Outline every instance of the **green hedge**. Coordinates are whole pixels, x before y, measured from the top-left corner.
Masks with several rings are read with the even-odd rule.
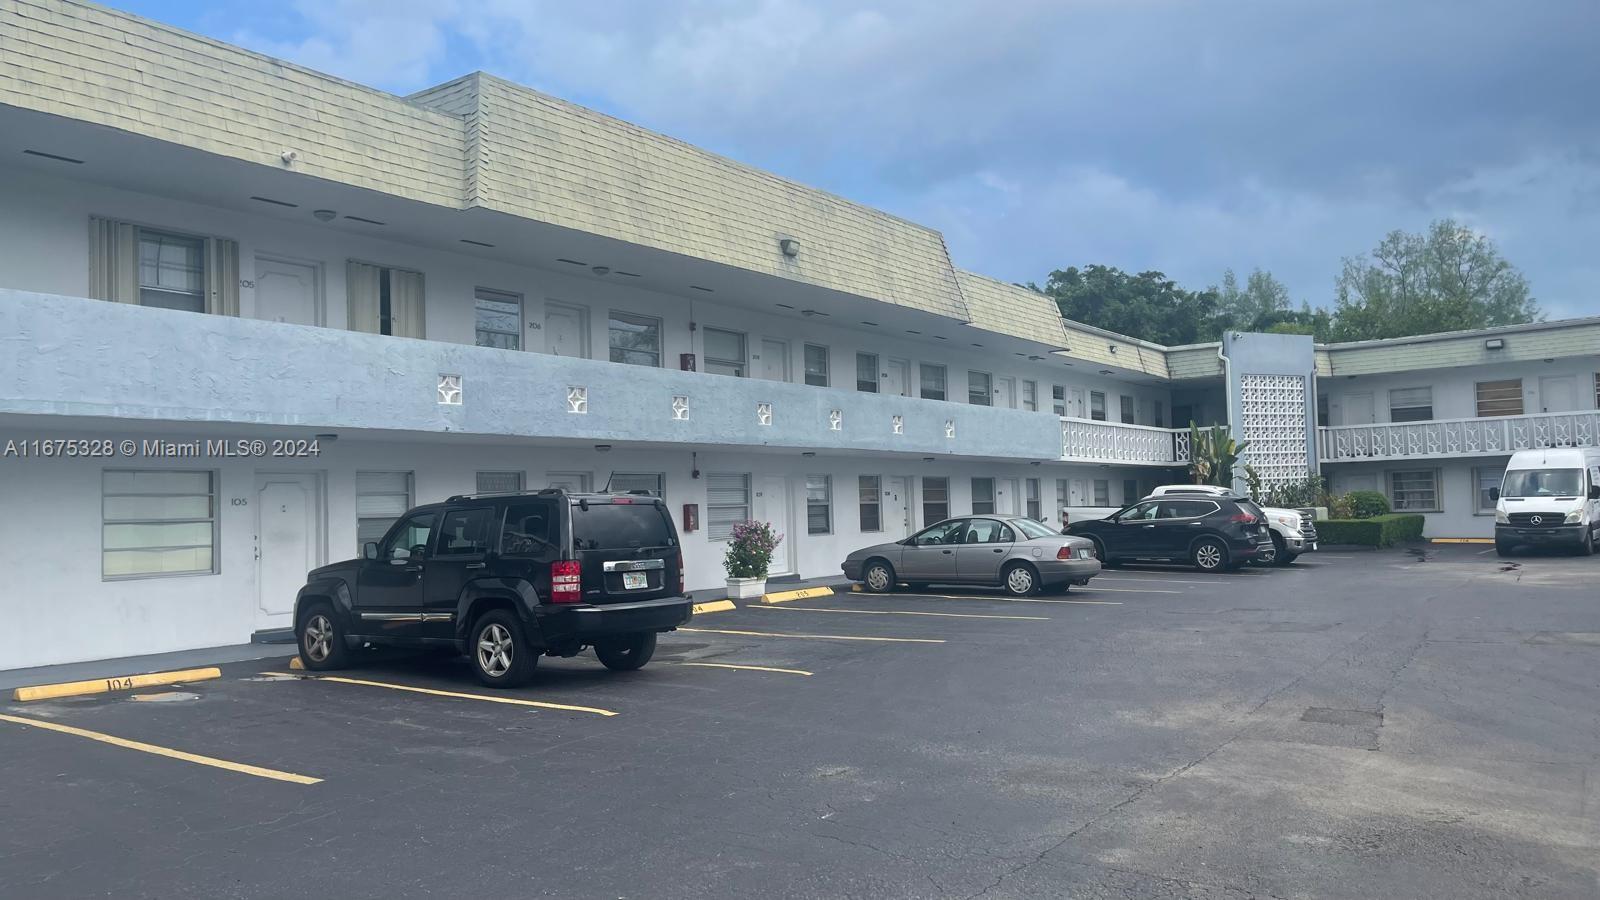
[[[1361,545],[1377,547],[1385,547],[1422,538],[1425,518],[1418,514],[1386,514],[1363,519],[1337,519],[1323,520],[1315,522],[1319,543]]]

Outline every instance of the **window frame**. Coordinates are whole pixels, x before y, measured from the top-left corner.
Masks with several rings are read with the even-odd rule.
[[[968,405],[994,406],[994,377],[992,373],[979,370],[968,370],[968,384],[967,401]],[[981,378],[981,389],[978,382]]]
[[[883,531],[882,502],[883,492],[881,475],[857,475],[858,524],[860,533],[879,533]],[[866,513],[869,507],[873,509],[876,523],[873,527],[868,527]],[[871,499],[867,499],[870,491]],[[872,484],[868,487],[869,479]]]
[[[613,493],[625,492],[618,489],[616,482],[617,478],[655,479],[657,486],[649,495],[665,501],[665,473],[659,472],[629,472],[613,471],[609,477],[609,482],[608,486]]]
[[[220,573],[220,519],[218,508],[220,475],[215,469],[120,468],[101,469],[101,527],[100,536],[101,580],[105,582],[158,578],[214,575]],[[210,568],[167,572],[142,572],[119,574],[106,574],[106,554],[132,551],[196,549],[205,545],[152,545],[107,549],[105,536],[107,526],[130,525],[175,525],[208,523],[210,527]],[[107,497],[208,497],[209,517],[184,516],[164,518],[141,517],[112,519],[107,517],[106,503]],[[186,493],[129,491],[107,493],[107,475],[120,474],[136,475],[141,474],[171,474],[206,475],[208,491],[205,495]]]
[[[1493,516],[1498,502],[1492,501],[1486,506],[1482,505],[1486,488],[1482,482],[1482,474],[1489,472],[1497,472],[1499,476],[1491,487],[1497,489],[1502,485],[1506,469],[1503,465],[1498,467],[1488,466],[1474,466],[1471,470],[1471,486],[1473,494],[1473,516]]]
[[[520,493],[526,489],[526,475],[524,471],[518,470],[480,470],[475,472],[474,495],[491,494]],[[516,486],[510,490],[485,490],[482,483],[483,476],[491,476],[498,477],[511,476],[515,478]]]
[[[1089,391],[1089,413],[1091,421],[1107,421],[1107,394],[1102,391]],[[1096,407],[1096,398],[1098,398],[1098,411]]]
[[[806,385],[818,387],[831,387],[831,354],[828,346],[811,342],[803,342],[802,359],[803,380]],[[812,350],[820,351],[822,364],[820,375],[812,374]]]
[[[1097,508],[1107,508],[1111,507],[1110,494],[1110,479],[1091,479],[1091,506]]]
[[[1044,521],[1042,503],[1042,478],[1024,478],[1024,507],[1025,517],[1038,522]]]
[[[1124,478],[1122,481],[1122,490],[1124,495],[1123,502],[1124,506],[1130,505],[1139,501],[1143,496],[1139,490],[1138,482],[1136,478]]]
[[[1038,382],[1034,380],[1022,379],[1021,384],[1021,393],[1020,404],[1022,409],[1026,411],[1038,411]]]
[[[151,306],[144,301],[145,291],[174,296],[195,297],[200,301],[198,309],[164,306],[154,307],[205,313],[209,311],[209,280],[206,237],[164,228],[154,228],[136,225],[135,241],[137,260],[136,288],[139,306]],[[197,252],[198,264],[196,270],[199,286],[195,292],[181,291],[157,286],[147,286],[144,282],[143,246],[148,236],[156,238],[159,247],[161,239],[168,239],[174,243],[193,244]],[[159,249],[156,264],[158,282],[161,267]]]
[[[1394,423],[1405,423],[1427,421],[1434,419],[1433,389],[1432,385],[1402,388],[1392,388],[1388,390],[1389,406],[1389,422]],[[1414,401],[1397,404],[1397,395],[1426,391],[1426,404]],[[1414,415],[1408,411],[1404,416],[1396,416],[1399,410],[1425,410],[1426,415]]]
[[[1474,382],[1475,414],[1477,418],[1494,418],[1525,415],[1525,400],[1523,390],[1523,379],[1518,377],[1511,379],[1501,379]],[[1485,412],[1486,403],[1493,407],[1497,404],[1510,404],[1513,398],[1509,396],[1492,396],[1496,391],[1509,392],[1513,383],[1515,387],[1515,410],[1495,411]],[[1485,387],[1490,387],[1490,396],[1486,398]]]
[[[997,516],[997,479],[991,476],[972,476],[970,480],[969,488],[970,492],[969,500],[970,516]],[[988,508],[984,510],[979,509],[979,496],[978,487],[980,482],[988,482],[988,498],[985,502]]]
[[[706,510],[705,529],[708,542],[724,542],[730,539],[733,525],[751,520],[753,513],[753,478],[751,473],[707,473],[706,492]],[[743,503],[713,503],[711,495],[712,480],[719,478],[738,478],[742,480]],[[728,533],[718,535],[719,526],[715,525],[713,512],[720,509],[725,510],[743,510],[743,515],[728,526]]]
[[[1052,407],[1054,414],[1060,417],[1067,417],[1067,403],[1066,386],[1062,384],[1051,384],[1051,391]]]
[[[834,525],[832,510],[832,489],[831,476],[827,474],[812,473],[805,475],[807,535],[828,535],[833,533]],[[813,511],[819,507],[825,520],[823,530],[818,530],[812,520]],[[812,492],[819,484],[822,494],[820,501],[812,497]]]
[[[856,361],[856,391],[867,393],[879,393],[881,389],[880,380],[879,356],[875,353],[857,351],[855,355]],[[870,368],[871,373],[870,386],[866,386],[869,382],[863,378],[863,362],[869,359],[871,363]]]
[[[950,476],[919,476],[919,496],[924,530],[936,523],[951,519],[950,508]],[[930,501],[928,497],[929,481],[939,482],[939,489],[943,495],[943,499],[939,501]],[[930,506],[943,506],[943,515],[930,519],[928,515]]]
[[[356,518],[358,543],[357,558],[364,558],[364,543],[361,539],[361,524],[363,519],[372,520],[380,517],[372,516],[362,516],[360,512],[360,501],[363,496],[378,496],[389,497],[400,496],[399,492],[389,491],[363,493],[360,489],[361,475],[403,475],[405,479],[405,489],[403,505],[401,510],[387,528],[376,539],[380,544],[387,535],[393,523],[405,518],[407,512],[415,506],[416,486],[414,470],[369,469],[356,471]]]
[[[496,543],[492,538],[497,524],[494,505],[472,504],[447,507],[439,511],[439,518],[430,541],[431,551],[428,559],[459,560],[480,558],[486,556]],[[464,552],[447,552],[443,543],[446,525],[452,517],[463,514],[481,514],[483,533],[480,540],[480,548]]]
[[[525,327],[525,309],[522,295],[483,287],[474,287],[474,310],[475,340],[476,346],[517,351],[523,350],[522,332]],[[513,331],[505,331],[493,328],[485,329],[477,315],[483,311],[482,304],[486,302],[515,305],[516,311],[517,328]],[[483,334],[508,335],[511,339],[512,347],[503,347],[483,343]]]
[[[1135,398],[1129,395],[1123,394],[1119,396],[1119,420],[1121,424],[1137,424],[1137,406]]]
[[[748,377],[750,368],[749,363],[749,340],[748,333],[714,326],[705,326],[702,337],[703,357],[703,371],[709,374],[717,374],[733,377]],[[712,356],[710,336],[712,332],[737,337],[741,355],[739,359]],[[713,371],[713,365],[736,370],[735,372]]]
[[[918,364],[918,398],[927,400],[948,401],[948,370],[945,365],[922,362]],[[938,377],[938,383],[937,396],[930,396],[928,377],[931,373],[936,373]]]
[[[1153,419],[1152,423],[1154,427],[1164,428],[1167,427],[1164,420],[1165,416],[1165,406],[1163,401],[1156,399],[1153,403]]]
[[[608,351],[607,360],[616,364],[658,368],[662,368],[665,354],[664,341],[664,323],[662,317],[650,316],[617,309],[608,309],[607,329]],[[611,325],[615,321],[646,328],[653,327],[656,340],[655,359],[653,363],[636,362],[616,358],[617,353],[627,354],[632,353],[649,355],[652,351],[618,347],[613,341],[613,335],[620,333]]]
[[[1404,469],[1386,469],[1384,473],[1385,492],[1389,499],[1392,511],[1410,513],[1434,513],[1443,512],[1441,492],[1441,470],[1437,468],[1408,468]],[[1433,506],[1427,507],[1403,506],[1398,496],[1395,477],[1403,475],[1414,475],[1426,472],[1431,480],[1431,488],[1433,496]],[[1417,489],[1411,487],[1410,491],[1415,492]]]

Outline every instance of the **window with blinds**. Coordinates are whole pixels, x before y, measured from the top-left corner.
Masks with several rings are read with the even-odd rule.
[[[1477,416],[1484,417],[1522,415],[1524,411],[1521,379],[1509,379],[1476,383],[1476,398]]]
[[[1136,419],[1135,412],[1135,398],[1122,394],[1119,398],[1119,405],[1120,421],[1125,424],[1135,424]]]
[[[992,514],[996,513],[994,478],[971,478],[972,514]]]
[[[1111,504],[1109,486],[1109,481],[1104,479],[1096,479],[1092,481],[1093,491],[1093,505],[1097,507],[1109,507]]]
[[[1107,417],[1106,408],[1106,394],[1096,391],[1090,393],[1090,405],[1091,419],[1098,421],[1105,421]]]
[[[877,532],[882,530],[881,506],[882,494],[880,476],[859,476],[858,481],[859,513],[860,532]]]
[[[974,371],[969,371],[968,403],[972,405],[980,405],[989,406],[993,404],[992,378],[989,373]]]
[[[731,536],[734,525],[751,520],[751,476],[747,474],[708,474],[706,478],[707,498],[707,512],[706,523],[709,540],[726,540]]]
[[[239,316],[239,278],[238,243],[232,240],[161,230],[99,217],[90,217],[89,254],[89,296],[102,300],[221,315]]]
[[[1390,421],[1395,422],[1408,422],[1429,420],[1433,418],[1432,393],[1431,387],[1396,389],[1390,390]]]
[[[610,491],[617,493],[644,492],[651,496],[659,498],[664,498],[664,476],[659,473],[619,473],[612,473],[610,480]]]
[[[807,385],[826,387],[830,384],[829,359],[829,351],[827,347],[813,344],[805,344],[804,349],[804,380]]]
[[[1497,505],[1493,492],[1501,486],[1506,471],[1502,468],[1494,468],[1477,468],[1473,470],[1474,478],[1476,505],[1475,509],[1478,514],[1493,514]]]
[[[477,472],[475,488],[477,494],[498,493],[508,493],[521,492],[524,488],[524,477],[521,471],[503,471],[501,472]]]
[[[357,556],[362,555],[361,550],[367,542],[379,541],[387,531],[413,504],[413,474],[409,472],[358,472],[356,474],[356,506],[358,531]]]
[[[856,356],[857,373],[856,378],[857,382],[856,389],[861,392],[879,393],[879,359],[877,354],[858,352]]]
[[[208,574],[215,572],[216,514],[215,474],[207,471],[133,470],[105,470],[102,475],[103,509],[102,532],[102,576],[107,579],[172,575]]]
[[[1036,521],[1043,521],[1041,497],[1041,483],[1039,479],[1031,478],[1025,480],[1026,508],[1027,517]]]
[[[1038,407],[1038,401],[1037,397],[1038,391],[1037,382],[1029,380],[1024,380],[1021,384],[1021,400],[1022,408],[1027,411],[1037,411]]]
[[[924,526],[931,525],[949,518],[949,496],[948,477],[922,477],[922,509]]]
[[[816,535],[832,533],[831,515],[831,477],[827,475],[806,475],[806,483],[807,525],[809,534]]]
[[[717,328],[707,327],[704,332],[705,373],[744,377],[747,373],[746,334]]]
[[[940,400],[945,400],[947,396],[947,372],[944,366],[924,363],[919,366],[920,389],[921,399]]]
[[[1438,473],[1435,469],[1396,471],[1389,473],[1390,497],[1392,508],[1396,511],[1436,511],[1440,510],[1437,486]]]

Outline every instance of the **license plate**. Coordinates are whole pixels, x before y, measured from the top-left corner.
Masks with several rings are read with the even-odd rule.
[[[644,572],[622,572],[623,589],[642,589],[648,587],[648,575]]]

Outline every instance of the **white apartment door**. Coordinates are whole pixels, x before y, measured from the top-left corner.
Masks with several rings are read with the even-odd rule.
[[[887,359],[884,392],[891,396],[911,396],[910,389],[910,364],[908,360],[894,359]]]
[[[791,489],[788,478],[782,475],[759,475],[755,477],[756,495],[754,499],[756,519],[770,523],[774,530],[785,537],[774,552],[770,570],[770,575],[786,575],[795,573],[795,530],[791,527],[789,507],[789,500]]]
[[[996,488],[997,492],[996,505],[997,512],[1002,515],[1020,515],[1022,511],[1019,505],[1020,496],[1017,479],[1011,478],[996,479]]]
[[[1088,418],[1088,413],[1085,389],[1075,387],[1070,389],[1069,402],[1067,413],[1068,417],[1083,418]]]
[[[1069,505],[1073,507],[1085,507],[1089,505],[1088,484],[1086,479],[1076,478],[1070,480],[1069,491]]]
[[[898,540],[911,534],[910,478],[905,476],[887,476],[885,480],[882,513],[883,518],[882,522],[886,540]]]
[[[582,307],[556,302],[547,302],[545,316],[545,352],[555,355],[586,359],[588,342],[587,335],[588,325],[587,310]]]
[[[1342,425],[1357,425],[1372,424],[1375,418],[1374,411],[1374,398],[1372,393],[1368,392],[1346,394],[1344,398]]]
[[[757,371],[760,379],[784,382],[788,381],[788,365],[789,345],[787,341],[768,338],[762,338],[759,364]]]
[[[1572,411],[1579,408],[1577,397],[1576,382],[1573,376],[1544,376],[1539,379],[1540,403],[1542,412],[1549,413]]]
[[[256,257],[255,262],[255,290],[254,317],[263,320],[304,325],[322,325],[318,266],[265,257]]]
[[[1015,408],[1016,404],[1015,387],[1015,379],[1011,376],[999,376],[995,378],[994,399],[994,406],[1005,408]]]
[[[320,477],[315,473],[274,474],[258,473],[256,477],[255,518],[257,609],[254,626],[259,630],[291,627],[293,607],[298,590],[305,584],[307,573],[322,563],[321,524],[323,520]]]

